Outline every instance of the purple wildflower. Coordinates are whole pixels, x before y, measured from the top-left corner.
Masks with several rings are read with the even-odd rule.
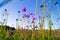
[[[35,18],[34,16],[32,20],[35,20]]]
[[[25,7],[21,9],[23,10],[21,11],[26,12],[26,8]]]
[[[19,20],[22,21],[22,19]]]
[[[32,17],[32,23],[36,22],[35,21],[35,17],[33,15]]]
[[[27,17],[27,14],[23,14],[24,17]]]
[[[23,16],[29,18],[31,16],[28,14],[23,14]]]
[[[34,20],[32,20],[32,23],[34,23]]]
[[[31,17],[29,16],[31,15],[27,14],[27,18]]]
[[[30,12],[30,15],[34,15],[33,12]]]

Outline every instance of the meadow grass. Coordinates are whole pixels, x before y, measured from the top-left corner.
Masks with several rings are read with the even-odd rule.
[[[5,28],[5,26],[1,26],[0,29],[0,40],[43,40],[44,37],[44,40],[60,40],[60,37],[57,36],[53,37],[52,38],[51,31],[50,31],[47,33],[44,32],[44,36],[41,30],[33,30],[33,33],[32,30],[19,30],[17,29],[13,31],[14,30],[7,30],[3,29]],[[45,31],[44,29],[43,31]],[[49,39],[48,37],[49,35]],[[32,34],[33,34],[33,35],[32,36]],[[48,34],[48,35],[47,36],[47,34]]]

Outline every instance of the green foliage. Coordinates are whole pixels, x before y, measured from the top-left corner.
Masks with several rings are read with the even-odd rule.
[[[32,36],[32,31],[30,30],[29,31],[28,30],[24,31],[24,30],[15,30],[15,32],[10,32],[9,30],[5,30],[5,26],[2,26],[0,27],[0,40],[48,40],[48,36],[49,36],[49,40],[60,40],[60,37],[58,37],[57,36],[53,38],[50,33],[52,32],[50,30],[48,36],[46,36],[42,34],[38,34],[38,33],[37,34],[34,34],[34,32],[33,32],[33,36]],[[32,39],[31,38],[32,37]],[[12,30],[13,31],[13,30]],[[28,31],[28,32],[27,31]],[[39,31],[40,32],[40,31]],[[26,39],[25,39],[26,38]],[[44,39],[43,39],[44,38]]]

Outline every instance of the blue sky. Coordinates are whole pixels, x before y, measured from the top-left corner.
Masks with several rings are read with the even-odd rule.
[[[17,0],[12,0],[11,2],[7,3],[1,7],[0,8],[0,20],[2,23],[2,14],[6,12],[4,12],[5,7],[7,9],[9,14],[8,19],[8,25],[12,26],[10,25],[14,24],[15,27],[16,24],[16,20],[18,11],[20,10],[21,11],[20,15],[20,19],[22,17],[23,13],[24,13],[28,14],[31,10],[34,14],[36,7],[36,0],[21,0],[23,1]],[[53,5],[52,3],[54,10],[52,18],[53,24],[59,16],[57,7],[54,5],[54,2],[57,1],[58,3],[59,9],[60,7],[60,0],[52,0]],[[37,16],[40,15],[41,15],[40,5],[42,4],[41,0],[38,0],[38,11]],[[27,11],[26,12],[22,12],[22,8],[25,7],[26,7]],[[56,27],[60,25],[57,24],[59,24],[59,20],[56,24],[58,25],[53,27],[58,28],[60,28],[60,27]],[[45,19],[46,20],[45,23],[45,28],[47,28],[47,24],[46,26],[47,22],[46,24],[47,20]],[[3,1],[4,0],[0,0],[0,5]],[[48,7],[49,9],[49,5],[48,0],[47,1]],[[38,22],[38,17],[37,19],[37,24]],[[48,10],[47,9],[47,11],[48,11]],[[31,19],[31,18],[30,17],[30,19]],[[20,23],[20,25],[21,25],[21,24]]]

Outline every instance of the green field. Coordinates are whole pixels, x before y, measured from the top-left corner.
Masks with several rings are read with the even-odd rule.
[[[20,30],[18,29],[14,30],[8,29],[10,30],[6,29],[5,30],[5,26],[0,26],[0,40],[60,40],[60,30],[48,30],[50,31],[46,30]]]

